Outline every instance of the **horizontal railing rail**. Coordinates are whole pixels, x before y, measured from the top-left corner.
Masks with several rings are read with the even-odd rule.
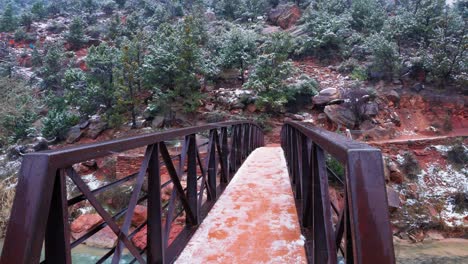
[[[186,244],[244,160],[254,149],[264,145],[263,131],[255,123],[247,121],[231,121],[195,127],[178,129],[56,150],[33,153],[24,156],[15,197],[0,262],[5,263],[72,263],[72,249],[107,227],[117,236],[117,244],[100,258],[97,263],[112,259],[112,263],[119,263],[126,248],[133,259],[131,263],[172,263]],[[83,162],[145,147],[145,153],[138,172],[113,181],[98,188],[92,190],[73,166]],[[70,231],[71,220],[70,209],[82,202],[88,202],[103,220],[78,238],[72,239]],[[99,195],[125,183],[133,188],[127,205],[114,214],[104,208]],[[148,210],[147,220],[132,229],[132,219],[135,209],[138,204],[145,204]],[[146,227],[146,246],[142,248],[136,246],[132,238]],[[185,218],[184,228],[170,241],[172,226],[175,220]],[[180,153],[174,154],[166,142],[178,139],[182,141]],[[162,201],[162,190],[169,185],[173,187],[167,200]],[[71,181],[79,192],[71,196],[68,187]],[[203,134],[208,140],[202,144],[197,144],[197,139]],[[165,182],[161,182],[162,170],[171,178]],[[147,186],[145,191],[143,185]]]
[[[337,263],[342,260],[346,263],[395,263],[392,235],[390,226],[382,157],[380,150],[363,143],[352,140],[341,135],[318,128],[310,124],[287,121],[281,130],[281,143],[285,154],[298,209],[302,231],[306,238],[306,247],[309,263]],[[326,164],[333,159],[344,167],[344,177],[339,176]],[[331,188],[329,181],[337,181],[336,193],[341,193],[338,198],[343,201],[339,203],[330,196]]]

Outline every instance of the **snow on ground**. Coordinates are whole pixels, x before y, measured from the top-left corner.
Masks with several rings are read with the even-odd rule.
[[[259,148],[250,155],[236,174],[223,194],[216,203],[196,232],[178,259],[175,263],[305,263],[304,239],[301,235],[300,229],[286,165],[281,148]]]
[[[439,199],[445,199],[446,201],[441,213],[442,220],[449,226],[459,226],[464,225],[464,218],[468,217],[468,210],[461,213],[454,211],[454,202],[450,195],[458,193],[468,193],[468,178],[464,170],[457,170],[452,165],[448,165],[445,169],[436,164],[430,164],[426,170],[422,170],[418,177],[418,193],[420,198],[420,202],[430,198]]]

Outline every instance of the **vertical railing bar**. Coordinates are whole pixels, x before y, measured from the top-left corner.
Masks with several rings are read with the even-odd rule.
[[[70,230],[68,220],[67,192],[64,171],[61,169],[56,171],[55,182],[53,188],[52,200],[47,223],[45,239],[45,259],[47,263],[63,263],[67,264],[71,262]]]
[[[164,239],[162,219],[163,218],[161,196],[161,183],[159,157],[159,144],[156,144],[153,149],[149,164],[148,173],[148,210],[147,233],[147,263],[163,264],[165,258],[164,253],[167,246],[165,239]]]
[[[190,226],[197,226],[199,223],[199,212],[197,194],[198,192],[197,187],[198,183],[197,178],[197,171],[196,167],[197,159],[196,143],[196,139],[194,134],[187,136],[189,144],[188,147],[188,153],[187,176],[187,197],[188,203],[190,208],[193,213],[193,217],[192,221],[187,220],[187,224]]]

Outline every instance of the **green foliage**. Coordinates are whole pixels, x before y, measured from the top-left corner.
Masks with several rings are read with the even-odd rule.
[[[221,58],[223,67],[228,68],[234,68],[239,69],[243,84],[245,79],[244,74],[245,70],[249,67],[256,55],[257,49],[256,45],[257,35],[253,31],[249,30],[245,30],[241,28],[235,28],[227,33],[224,39],[222,48],[221,53]]]
[[[5,8],[1,17],[0,18],[0,32],[10,32],[14,31],[17,27],[17,19],[14,15],[13,7],[12,6],[10,2]]]
[[[176,96],[185,96],[201,87],[196,75],[203,72],[202,65],[202,51],[200,46],[205,40],[203,35],[199,35],[203,27],[202,22],[193,17],[186,17],[182,23],[173,26],[169,25],[162,25],[158,31],[158,39],[154,44],[149,47],[149,51],[144,60],[143,69],[143,76],[146,87],[151,88],[156,86],[165,91],[172,90]]]
[[[420,168],[419,163],[416,157],[413,153],[409,152],[405,152],[403,156],[404,162],[403,160],[403,164],[401,164],[403,171],[407,178],[414,180],[420,172]]]
[[[304,23],[303,27],[304,27],[306,35],[299,40],[299,49],[295,52],[301,55],[309,55],[321,56],[342,50],[346,47],[346,38],[350,33],[351,22],[352,18],[349,13],[342,13],[345,11],[338,7],[344,4],[339,1],[334,5],[328,5],[322,2],[320,2],[316,8],[311,7],[305,15],[303,19]]]
[[[34,48],[31,53],[31,60],[32,66],[37,67],[42,65],[42,56],[39,52],[37,48]]]
[[[273,127],[271,123],[270,124],[271,116],[271,115],[266,113],[262,113],[259,115],[254,117],[254,121],[261,127],[264,133],[268,133],[272,131]]]
[[[351,6],[351,18],[352,16],[351,24],[353,28],[359,31],[372,32],[379,32],[383,25],[385,19],[387,15],[381,3],[377,0],[353,0]]]
[[[101,4],[102,5],[102,9],[105,14],[112,14],[117,7],[117,5],[114,1],[108,0],[110,1],[106,1]]]
[[[376,72],[376,76],[370,76],[373,77],[384,77],[391,78],[398,74],[399,66],[400,64],[397,45],[393,42],[389,41],[381,34],[373,34],[367,38],[365,45],[367,49],[371,55],[371,60],[372,64],[370,66],[371,72]]]
[[[79,49],[83,45],[85,41],[84,32],[84,26],[83,22],[80,18],[76,17],[76,19],[75,17],[70,25],[68,34],[66,36],[67,41],[76,49]]]
[[[115,48],[103,43],[98,46],[93,46],[88,49],[88,55],[86,59],[87,66],[89,67],[88,80],[89,86],[85,96],[90,96],[94,104],[101,105],[101,104],[110,109],[115,101],[114,94],[115,90],[114,69],[117,65],[117,60],[120,52]]]
[[[56,138],[57,140],[61,140],[65,139],[67,131],[71,127],[75,125],[79,122],[79,117],[70,113],[63,109],[55,109],[49,111],[47,115],[43,120],[43,124],[42,133],[44,137],[49,138]]]
[[[457,165],[461,165],[462,166],[468,164],[468,149],[465,149],[465,146],[462,144],[456,144],[458,145],[454,145],[447,153],[447,159],[451,162]]]
[[[342,180],[344,180],[345,174],[345,168],[340,162],[330,155],[327,155],[326,164],[329,169],[333,172]],[[336,182],[337,180],[335,177],[331,177],[329,178],[332,182]]]
[[[39,20],[45,18],[47,15],[47,10],[46,10],[43,2],[41,1],[37,1],[39,2],[34,3],[31,8],[31,12],[34,18],[35,19]]]
[[[235,20],[235,19],[239,18],[242,12],[239,8],[243,5],[241,0],[220,0],[215,2],[215,10],[217,14],[227,19]]]
[[[27,37],[27,33],[23,30],[25,29],[19,28],[15,31],[14,38],[16,42],[19,42],[26,39]]]
[[[21,80],[6,78],[0,78],[0,105],[2,106],[2,110],[0,113],[0,138],[8,138],[11,143],[15,142],[26,137],[33,123],[37,117],[36,113],[37,101],[31,94],[30,88]]]
[[[294,42],[291,36],[287,33],[281,32],[271,34],[269,38],[267,39],[262,47],[264,53],[272,54],[275,56],[275,60],[279,61],[283,61],[287,60],[294,50]]]
[[[65,65],[64,59],[64,51],[61,45],[59,44],[48,47],[47,51],[43,59],[43,66],[40,71],[40,73],[43,78],[44,85],[46,89],[51,89],[55,90],[59,88],[61,84],[61,81],[63,73],[63,69]]]
[[[26,12],[22,14],[20,20],[20,24],[28,29],[30,28],[32,23],[33,23],[33,17],[31,13],[26,13]]]
[[[462,86],[468,84],[468,78],[467,74],[468,66],[468,46],[467,21],[463,19],[461,15],[451,9],[447,11],[443,19],[441,26],[435,29],[433,34],[430,38],[430,45],[425,49],[420,50],[423,60],[424,68],[430,73],[430,77],[432,81],[443,86],[450,80],[455,80]]]
[[[350,75],[351,78],[355,80],[361,81],[365,81],[368,79],[368,75],[367,71],[364,67],[360,66],[358,66],[353,69]]]
[[[216,14],[227,19],[232,20],[241,19],[246,20],[250,19],[250,20],[254,19],[258,16],[264,15],[267,10],[268,6],[268,1],[264,0],[221,0],[219,1],[215,1],[214,7]]]
[[[119,8],[123,8],[125,6],[126,0],[114,0],[116,4],[117,4]]]
[[[195,113],[202,104],[201,105],[201,100],[203,97],[203,95],[199,92],[193,92],[184,100],[183,105],[183,111],[186,113]]]
[[[254,66],[254,69],[248,81],[244,86],[245,88],[254,90],[258,93],[258,97],[256,104],[267,111],[280,112],[284,111],[284,106],[292,96],[287,90],[288,86],[287,80],[294,74],[296,70],[291,61],[278,61],[275,54],[265,54],[259,56]]]

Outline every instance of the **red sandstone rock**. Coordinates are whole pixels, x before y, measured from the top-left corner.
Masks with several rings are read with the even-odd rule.
[[[132,225],[137,226],[139,226],[144,223],[147,219],[147,206],[137,205],[135,209],[134,214],[132,218]]]
[[[103,220],[98,214],[85,214],[80,216],[75,220],[73,221],[70,228],[72,233],[80,233],[85,232],[89,230],[104,221]]]
[[[144,226],[140,231],[136,233],[134,237],[133,236],[132,241],[137,248],[142,249],[146,248],[147,242],[147,226]],[[184,229],[184,226],[174,223],[173,223],[171,227],[171,232],[170,230],[168,245],[170,245],[181,231]],[[165,224],[163,221],[163,225]]]
[[[279,26],[283,29],[287,29],[293,26],[301,17],[301,12],[300,8],[296,5],[280,5],[276,8],[271,10],[268,16],[269,21],[270,21],[274,24]]]
[[[97,162],[98,169],[96,172],[95,176],[99,179],[111,179],[115,178],[116,174],[116,173],[115,157],[110,156],[102,159],[99,159],[95,162]]]
[[[97,233],[85,241],[85,244],[91,247],[104,248],[108,249],[113,248],[116,244],[117,240],[117,236],[115,234],[111,229],[109,226],[107,226],[101,230]]]
[[[116,177],[117,179],[121,179],[138,172],[141,166],[144,159],[144,155],[133,155],[123,154],[118,156],[117,155],[116,172]]]

